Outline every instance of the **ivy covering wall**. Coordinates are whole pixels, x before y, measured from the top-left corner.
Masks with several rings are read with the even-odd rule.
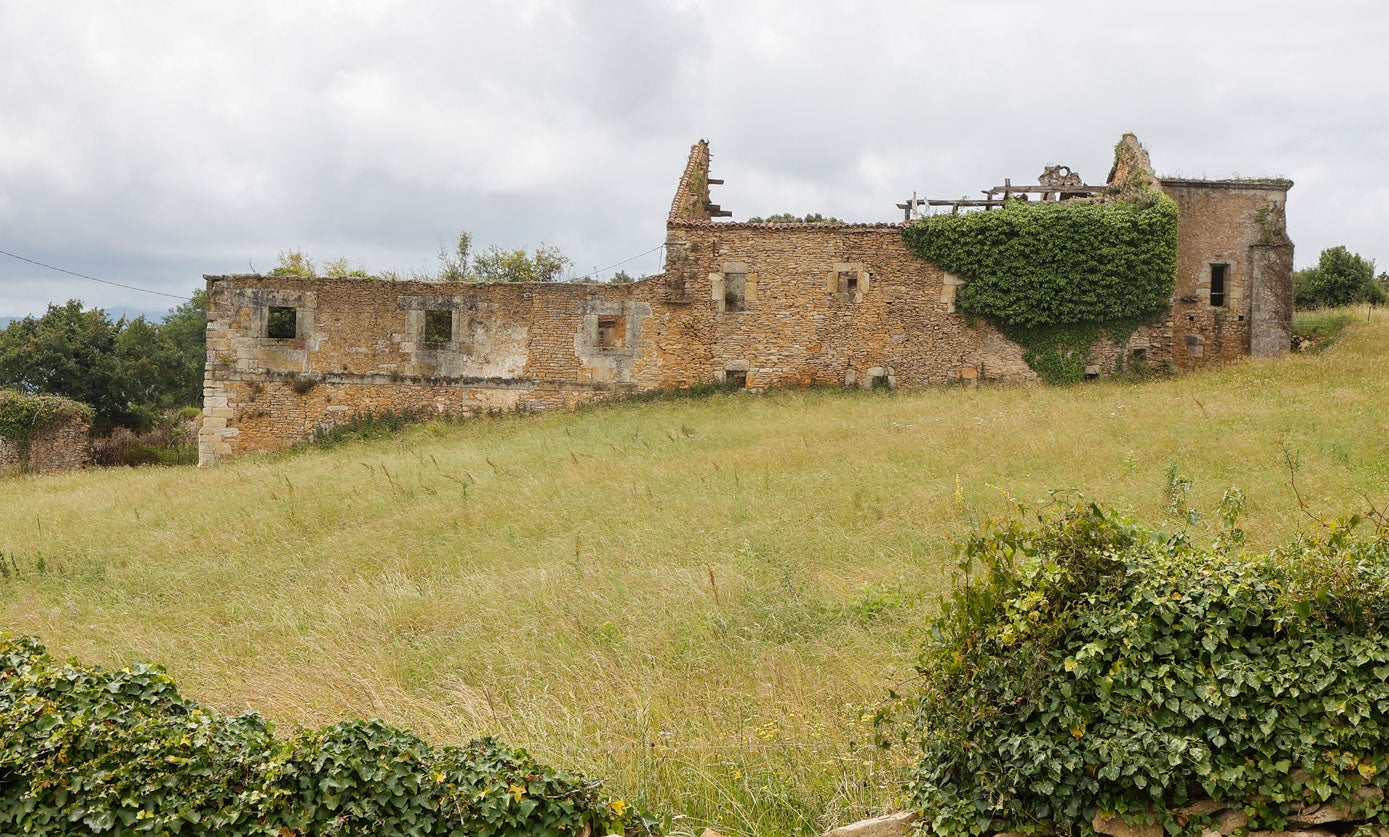
[[[35,432],[50,423],[67,420],[80,420],[90,423],[93,419],[93,410],[86,405],[63,397],[31,395],[17,391],[0,389],[0,438],[18,443],[21,449],[26,449]]]
[[[1083,378],[1089,347],[1104,334],[1117,342],[1125,341],[1139,324],[1164,312],[1174,287],[1177,260],[1178,218],[1176,203],[1156,189],[1144,188],[1118,197],[1035,203],[1010,200],[999,210],[929,216],[904,229],[906,244],[917,255],[964,279],[956,301],[958,312],[985,318],[1025,348],[1024,358],[1046,381],[1066,382]]]

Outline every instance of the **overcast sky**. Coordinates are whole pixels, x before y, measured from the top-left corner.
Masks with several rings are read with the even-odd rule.
[[[1341,243],[1389,268],[1389,4],[1379,0],[1054,0],[670,2],[644,0],[449,2],[0,2],[0,250],[91,276],[181,297],[202,286],[202,274],[269,270],[281,249],[300,248],[318,261],[341,257],[369,269],[433,270],[440,245],[467,229],[478,246],[558,246],[587,274],[656,248],[690,144],[710,140],[716,201],[740,219],[759,214],[819,212],[857,221],[899,220],[894,204],[907,196],[958,197],[1003,181],[1033,182],[1046,163],[1066,163],[1092,183],[1103,182],[1119,135],[1134,131],[1149,149],[1159,173],[1186,177],[1279,176],[1293,179],[1287,213],[1300,267],[1314,263],[1321,249]],[[0,255],[0,317],[42,313],[48,304],[76,297],[116,315],[160,314],[179,299],[97,284]],[[659,271],[657,251],[621,266],[635,276]]]

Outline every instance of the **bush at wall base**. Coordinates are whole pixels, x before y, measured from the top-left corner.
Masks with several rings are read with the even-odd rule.
[[[904,734],[922,753],[908,788],[926,831],[940,835],[971,835],[1005,831],[1088,835],[1096,813],[1166,828],[1167,835],[1200,834],[1211,818],[1182,815],[1181,808],[1203,798],[1244,809],[1248,830],[1282,830],[1316,804],[1353,809],[1355,821],[1388,824],[1383,792],[1389,783],[1389,533],[1382,517],[1371,528],[1353,518],[1324,522],[1319,536],[1304,536],[1266,555],[1244,555],[1233,513],[1209,543],[1152,530],[1093,503],[1055,504],[1030,525],[1020,515],[988,525],[960,544],[962,563],[971,573],[935,622],[919,665],[920,685],[902,700],[909,715]]]
[[[276,738],[269,723],[254,714],[223,717],[181,697],[171,679],[156,667],[137,665],[117,671],[54,662],[34,638],[0,637],[0,833],[62,834],[295,835],[452,835],[456,836],[651,834],[655,826],[620,800],[604,800],[598,783],[540,765],[524,752],[485,738],[460,747],[437,747],[378,721],[353,721]]]

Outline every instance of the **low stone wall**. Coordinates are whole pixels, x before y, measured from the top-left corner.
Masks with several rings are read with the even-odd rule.
[[[65,399],[48,396],[31,396],[16,392],[0,391],[0,471],[17,471],[35,473],[55,472],[86,467],[91,461],[90,412],[84,405]]]

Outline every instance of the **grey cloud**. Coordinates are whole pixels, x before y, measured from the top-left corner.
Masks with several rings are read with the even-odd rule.
[[[1385,193],[1359,187],[1389,181],[1388,59],[1378,43],[1389,9],[1369,0],[1301,4],[1243,0],[1038,3],[1020,0],[854,3],[837,0],[589,2],[367,3],[297,6],[265,1],[243,4],[70,3],[57,9],[14,3],[0,9],[0,73],[0,247],[104,278],[183,294],[200,285],[202,273],[270,267],[279,249],[299,246],[321,259],[344,256],[371,269],[429,267],[440,243],[466,227],[480,244],[560,246],[587,272],[647,250],[661,241],[664,215],[690,143],[704,136],[712,142],[719,201],[742,217],[779,211],[820,211],[858,220],[895,219],[893,204],[914,190],[953,198],[1060,161],[1099,181],[1119,134],[1136,130],[1162,172],[1201,176],[1277,174],[1297,180],[1288,209],[1300,265],[1340,242],[1375,258]],[[75,294],[95,304],[157,311],[162,301],[0,260],[0,315],[33,313]]]

